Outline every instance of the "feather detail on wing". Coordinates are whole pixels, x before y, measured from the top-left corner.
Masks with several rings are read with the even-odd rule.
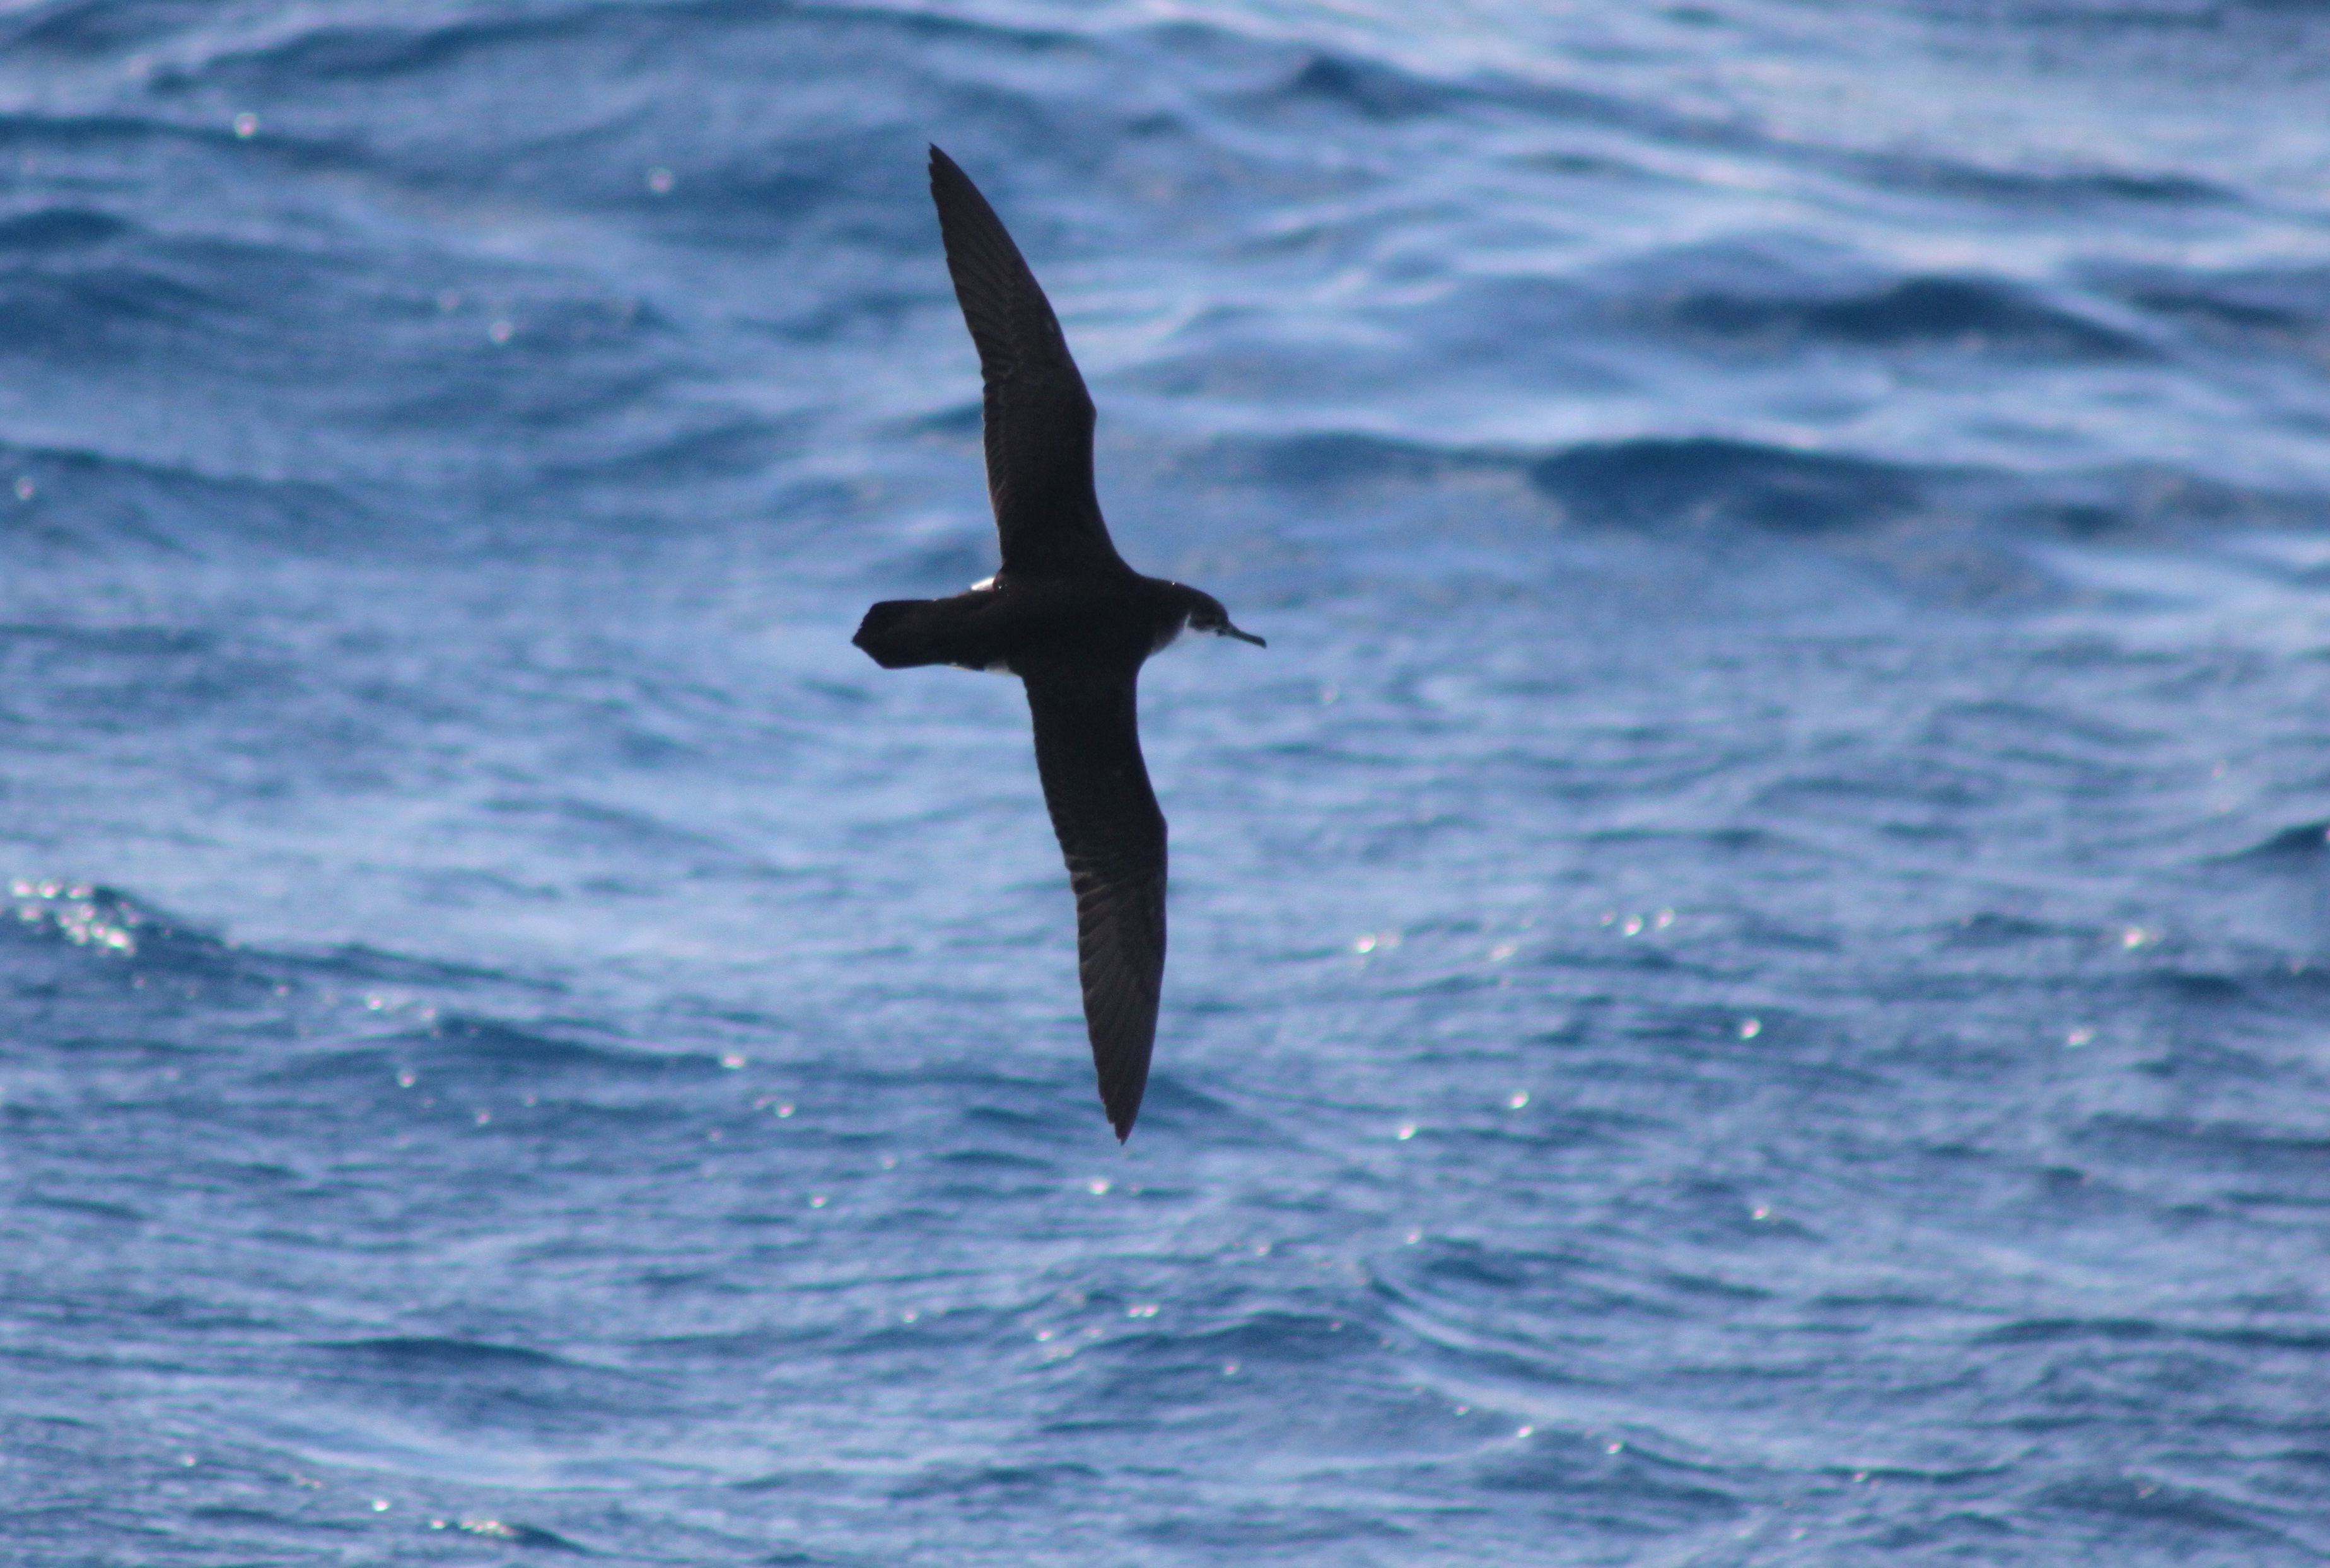
[[[984,389],[983,424],[987,474],[1006,572],[1041,575],[1119,562],[1095,498],[1093,467],[1094,406],[1052,308],[1008,231],[971,180],[942,151],[931,148],[930,179],[956,296],[980,358]]]
[[[1042,669],[1026,675],[1039,773],[1077,901],[1080,975],[1100,1097],[1121,1141],[1128,1136],[1141,1101],[1152,1049],[1166,949],[1167,833],[1143,761],[1138,739],[1136,685],[1132,672],[1097,676]]]

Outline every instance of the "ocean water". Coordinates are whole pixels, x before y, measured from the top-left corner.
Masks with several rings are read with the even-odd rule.
[[[715,0],[19,0],[0,9],[0,1558],[30,1563],[1218,1564],[2299,1564],[2330,1554],[2330,12],[2291,3],[1170,0],[819,5]],[[1150,666],[1143,723],[1174,840],[1173,951],[1148,1108],[1122,1152],[1098,1112],[1076,1007],[1071,909],[1011,682],[873,667],[847,640],[868,600],[952,590],[991,571],[971,350],[950,295],[921,165],[936,140],[983,183],[1051,292],[1100,404],[1103,502],[1131,560],[1214,590],[1269,650],[1207,640]]]

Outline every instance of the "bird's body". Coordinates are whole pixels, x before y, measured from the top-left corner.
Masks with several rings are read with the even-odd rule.
[[[1186,628],[1195,607],[1183,597],[1195,591],[1126,570],[1120,573],[1066,579],[1002,574],[950,599],[884,602],[872,608],[855,641],[887,669],[937,664],[1021,675],[1063,658],[1082,668],[1133,674],[1149,656],[1172,643]]]
[[[868,610],[853,641],[886,669],[943,664],[1016,675],[1027,685],[1042,786],[1078,902],[1080,976],[1101,1100],[1120,1140],[1129,1134],[1145,1088],[1165,958],[1166,828],[1139,750],[1136,691],[1140,666],[1188,628],[1262,643],[1231,625],[1219,602],[1194,588],[1139,574],[1117,555],[1098,507],[1092,473],[1093,406],[1049,305],[999,219],[962,171],[933,146],[930,175],[955,290],[981,358],[988,480],[1001,543],[1002,567],[990,580],[951,599],[878,602]]]

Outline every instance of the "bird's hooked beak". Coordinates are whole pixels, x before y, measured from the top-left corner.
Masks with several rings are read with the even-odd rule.
[[[1226,621],[1217,631],[1217,635],[1231,638],[1262,647],[1267,647],[1265,638],[1245,631]]]

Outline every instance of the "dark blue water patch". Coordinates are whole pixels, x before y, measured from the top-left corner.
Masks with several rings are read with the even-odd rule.
[[[2299,1561],[2312,1557],[2304,1542],[2260,1520],[2254,1507],[2204,1488],[2126,1475],[2098,1474],[2044,1488],[2033,1500],[2042,1509],[2082,1516],[2097,1528],[2099,1547],[2130,1550],[2169,1539],[2184,1552],[2209,1554],[2231,1550],[2248,1562]]]
[[[520,1084],[548,1089],[582,1083],[610,1085],[637,1081],[711,1076],[722,1070],[709,1060],[566,1040],[506,1023],[452,1015],[420,1031],[386,1035],[357,1044],[308,1050],[267,1072],[268,1080],[289,1087],[339,1082],[410,1087],[424,1078],[432,1090],[448,1085],[488,1091]]]
[[[55,563],[43,559],[67,552],[81,555],[156,554],[199,557],[227,539],[256,544],[364,547],[376,513],[336,486],[309,481],[213,474],[183,464],[157,463],[82,449],[0,446],[0,476],[13,475],[14,495],[0,486],[0,548],[28,565]]]
[[[1952,761],[1930,753],[1922,756],[1842,757],[1824,770],[1776,779],[1761,793],[1758,804],[1784,819],[1794,817],[1833,824],[1840,820],[1868,820],[1871,815],[1903,810],[1957,813],[1997,803],[2010,785],[1994,769]]]
[[[925,110],[950,93],[982,93],[975,76],[933,71],[914,44],[936,33],[960,46],[1009,54],[1077,47],[1074,37],[895,14],[714,5],[612,5],[536,15],[476,18],[404,27],[325,28],[264,50],[212,59],[178,86],[232,91],[277,120],[303,128],[318,121],[364,122],[348,109],[368,105],[391,132],[374,149],[400,177],[428,185],[499,186],[596,210],[628,210],[658,229],[704,243],[781,242],[829,228],[837,211],[857,240],[890,224],[901,241],[916,172],[895,154],[913,144],[889,124],[918,91]],[[581,101],[533,122],[502,126],[504,156],[480,163],[442,139],[431,117],[412,112],[417,99],[459,116],[478,102],[525,97],[543,70],[639,75],[637,63],[669,52],[681,38],[696,47],[718,38],[735,59],[762,59],[779,80],[817,71],[887,82],[893,91],[862,93],[855,114],[794,125],[779,98],[761,118],[792,132],[780,147],[739,151],[736,137],[714,137],[676,105],[635,90],[613,113]],[[338,101],[326,109],[308,89],[317,79],[333,83]],[[676,177],[659,190],[646,181],[651,165],[668,165]]]
[[[1852,456],[1798,451],[1716,438],[1651,439],[1578,446],[1544,459],[1530,469],[1531,483],[1563,507],[1566,515],[1588,525],[1668,531],[1744,526],[1811,537],[1871,526],[1912,510],[1923,501],[1929,482],[1914,469]]]
[[[2174,1116],[2151,1117],[2115,1113],[2096,1116],[2077,1132],[2079,1142],[2127,1159],[2166,1159],[2203,1170],[2278,1175],[2308,1191],[2330,1183],[2330,1133],[2270,1128],[2245,1122],[2223,1122]]]
[[[2006,1514],[1960,1507],[1938,1508],[1931,1517],[1896,1523],[1863,1533],[1862,1541],[1876,1551],[1895,1554],[1928,1549],[1937,1554],[1979,1558],[1995,1555],[2001,1563],[2032,1561],[2026,1555],[1996,1555],[2014,1553],[2021,1532]]]
[[[2225,344],[2300,350],[2330,328],[2330,276],[2316,269],[2215,274],[2155,272],[2105,276],[2105,282],[2138,308],[2185,324]]]
[[[1943,703],[1933,711],[1927,736],[1936,745],[1967,751],[1978,738],[1983,751],[2003,760],[2033,760],[2052,765],[2067,764],[2099,753],[2108,756],[2155,751],[2171,738],[2165,731],[2116,723],[2100,715],[2004,698],[1986,698]]]
[[[22,15],[10,29],[9,45],[29,51],[44,51],[74,57],[99,57],[189,29],[215,14],[197,0],[141,0],[136,5],[73,4],[45,6]]]
[[[623,809],[573,797],[539,797],[496,798],[483,803],[483,810],[539,825],[538,831],[546,838],[631,845],[646,852],[699,864],[706,859],[734,859],[734,852],[715,839],[676,823],[663,821],[645,812]],[[632,730],[620,738],[620,749],[634,766],[668,767],[680,759],[698,755],[693,748]]]
[[[2164,1334],[2163,1325],[2145,1319],[2104,1318],[2100,1319],[2042,1319],[2020,1321],[1985,1331],[1977,1338],[1984,1343],[2008,1345],[2058,1342],[2067,1340],[2094,1340],[2110,1343],[2150,1340]]]
[[[591,1549],[552,1530],[517,1521],[479,1517],[462,1519],[454,1527],[470,1537],[529,1551],[544,1551],[588,1555]]]
[[[1206,469],[1226,482],[1256,483],[1298,490],[1332,493],[1391,483],[1428,483],[1463,470],[1511,468],[1511,458],[1431,447],[1425,444],[1345,432],[1321,432],[1269,439],[1228,436],[1217,439],[1204,458]]]
[[[1473,1484],[1490,1490],[1525,1494],[1556,1516],[1615,1525],[1626,1535],[1651,1536],[1719,1525],[1741,1516],[1752,1501],[1715,1483],[1716,1476],[1662,1463],[1637,1445],[1623,1445],[1615,1455],[1605,1441],[1566,1433],[1549,1432],[1526,1440],[1516,1454],[1478,1463]]]
[[[87,249],[131,232],[131,226],[122,219],[100,210],[83,208],[49,208],[0,220],[0,258],[12,251],[40,252]]]
[[[1283,1550],[1316,1544],[1349,1547],[1367,1543],[1390,1544],[1409,1540],[1413,1533],[1369,1510],[1326,1508],[1276,1508],[1251,1505],[1233,1507],[1214,1517],[1175,1516],[1141,1523],[1130,1532],[1135,1538],[1183,1551],[1232,1551]]]
[[[1572,524],[1700,544],[1735,571],[1770,559],[1740,553],[1760,534],[1819,545],[1865,586],[1909,600],[1991,613],[2041,612],[2103,594],[2136,609],[2175,603],[2165,585],[2098,590],[2065,577],[2060,561],[2032,548],[2053,543],[2166,544],[2242,531],[2307,528],[2326,515],[2325,498],[2301,490],[2219,484],[2137,468],[2029,475],[1890,462],[1854,455],[1793,449],[1713,437],[1587,443],[1539,460],[1526,470],[1530,486]]]
[[[25,1195],[18,1201],[35,1206],[82,1217],[91,1217],[135,1225],[147,1223],[153,1216],[125,1205],[39,1193],[35,1192]]]
[[[182,355],[217,348],[217,330],[232,313],[233,303],[194,281],[159,267],[126,262],[93,267],[79,260],[63,272],[0,255],[0,354],[13,360],[34,356],[85,367],[92,359],[109,358],[129,364],[152,364],[166,353]]]
[[[1210,1371],[1217,1365],[1235,1361],[1242,1370],[1250,1365],[1258,1370],[1274,1366],[1300,1366],[1369,1355],[1371,1350],[1361,1327],[1340,1318],[1274,1308],[1248,1308],[1240,1312],[1235,1321],[1215,1329],[1175,1336],[1160,1336],[1145,1344],[1143,1359],[1179,1369],[1196,1360]]]
[[[999,553],[990,533],[984,528],[965,529],[959,536],[933,542],[872,563],[867,573],[867,583],[883,585],[880,590],[899,593],[918,592],[934,597],[960,591],[971,583],[993,574]]]
[[[1413,1303],[1455,1302],[1497,1310],[1517,1299],[1528,1299],[1535,1315],[1575,1313],[1589,1318],[1610,1314],[1674,1317],[1679,1308],[1628,1283],[1626,1270],[1614,1260],[1575,1246],[1559,1253],[1493,1247],[1466,1239],[1433,1237],[1419,1244],[1419,1257],[1398,1273],[1396,1299]]]
[[[318,82],[376,82],[403,76],[442,72],[466,65],[473,55],[492,50],[570,42],[591,28],[645,20],[636,6],[596,6],[592,13],[469,19],[426,26],[332,25],[301,33],[279,46],[213,62],[213,67],[252,72],[257,84],[290,91]]]
[[[403,1374],[466,1375],[475,1373],[559,1368],[565,1365],[560,1358],[537,1350],[455,1339],[408,1337],[387,1337],[328,1343],[317,1348],[338,1355],[376,1361]]]
[[[2330,968],[2318,958],[2321,906],[2310,900],[2304,920],[2293,922],[2305,958],[2252,951],[2231,956],[2221,967],[2206,966],[2193,959],[2170,955],[2143,969],[2135,987],[2140,1003],[2166,1003],[2160,1010],[2170,1016],[2183,1015],[2191,1028],[2226,1030],[2228,1040],[2245,1040],[2249,1030],[2316,1015],[2330,996]],[[2113,933],[2107,932],[2103,945],[2107,950]]]
[[[2249,866],[2275,872],[2308,873],[2330,866],[2330,821],[2315,821],[2286,828],[2255,845],[2222,858],[2213,864],[2233,866]]]
[[[279,44],[216,56],[175,78],[156,72],[157,87],[210,94],[224,90],[261,110],[264,121],[311,136],[323,125],[363,126],[370,133],[370,154],[398,178],[428,187],[494,185],[600,211],[626,210],[659,230],[703,242],[779,242],[828,228],[837,204],[856,239],[891,224],[901,241],[917,175],[909,158],[913,142],[890,124],[918,93],[927,118],[932,99],[981,90],[975,73],[936,71],[914,43],[935,40],[1005,55],[1076,49],[1074,35],[963,24],[923,16],[715,5],[674,6],[615,5],[537,14],[459,18],[405,26],[327,27],[293,35]],[[683,40],[698,48],[715,39],[735,60],[762,60],[775,79],[847,74],[892,89],[861,92],[854,114],[793,119],[782,97],[767,101],[745,139],[772,123],[789,132],[779,146],[739,151],[736,136],[713,137],[674,100],[658,100],[639,62],[666,54]],[[531,120],[497,124],[503,155],[480,162],[441,137],[441,124],[489,103],[527,97],[541,71],[632,76],[634,86],[613,109],[581,100]],[[658,188],[647,181],[651,165],[667,165],[676,177]],[[319,81],[333,84],[327,98],[308,90]]]
[[[270,964],[237,950],[215,934],[104,885],[20,879],[9,891],[7,906],[0,913],[0,970],[22,987],[39,976],[38,985],[114,994],[151,984],[157,1005],[184,987],[210,989],[213,1002],[273,990],[278,981]],[[38,960],[61,959],[62,968]]]
[[[205,1526],[231,1528],[246,1526],[271,1532],[309,1532],[328,1535],[348,1535],[355,1533],[356,1526],[342,1522],[301,1519],[293,1515],[251,1506],[221,1505],[194,1507],[187,1512],[190,1518]]]
[[[1062,1490],[1087,1488],[1099,1473],[1089,1466],[1068,1463],[1039,1466],[942,1466],[924,1470],[891,1488],[890,1495],[899,1500],[945,1498],[971,1506],[1018,1505],[1041,1502],[1046,1497]]]
[[[1469,379],[1486,386],[1501,377],[1535,392],[1559,392],[1579,396],[1616,396],[1641,392],[1642,381],[1607,354],[1579,349],[1600,334],[1587,314],[1596,308],[1596,292],[1568,281],[1530,277],[1493,277],[1458,280],[1428,307],[1401,311],[1400,326],[1419,354],[1428,360],[1455,359],[1468,366]]]
[[[457,1339],[396,1337],[316,1346],[302,1358],[311,1365],[288,1369],[312,1391],[351,1404],[394,1409],[404,1416],[459,1431],[497,1431],[537,1438],[558,1432],[584,1431],[611,1418],[651,1419],[668,1405],[671,1390],[634,1373],[586,1365],[525,1348]]]
[[[1462,96],[1453,90],[1377,62],[1319,54],[1307,61],[1278,91],[1285,99],[1325,104],[1371,120],[1387,121],[1405,119],[1443,112]]]
[[[2320,1334],[2302,1331],[2291,1332],[2260,1325],[2225,1328],[2167,1324],[2150,1318],[2024,1318],[1984,1331],[1975,1337],[1976,1345],[2009,1346],[2070,1344],[2107,1346],[2165,1344],[2174,1342],[2289,1352],[2299,1356],[2316,1355],[2330,1346]]]
[[[882,1568],[877,1559],[852,1553],[784,1549],[760,1560],[772,1568]]]
[[[440,997],[482,987],[539,997],[564,995],[569,987],[552,977],[392,952],[351,942],[304,953],[279,952],[277,956],[303,980],[314,985],[391,984],[425,987]]]
[[[0,656],[24,661],[20,677],[57,672],[43,670],[32,662],[47,656],[62,667],[81,666],[95,659],[118,657],[132,660],[196,658],[208,656],[222,646],[222,638],[215,628],[158,625],[82,625],[18,622],[0,627]]]
[[[2002,912],[1984,912],[1967,915],[1935,929],[1946,946],[1976,949],[2018,947],[2032,943],[2065,940],[2092,942],[2098,934],[2091,930],[2060,927],[2051,923]]]
[[[2232,484],[2139,464],[2109,469],[2039,477],[2022,482],[2019,497],[1993,492],[1993,503],[2005,521],[2079,539],[2140,541],[2144,536],[2174,537],[2198,530],[2226,533],[2240,529],[2311,529],[2330,516],[2330,496],[2299,487]]]
[[[1083,1369],[1073,1408],[1080,1420],[1109,1415],[1147,1423],[1203,1422],[1227,1406],[1241,1408],[1240,1420],[1285,1429],[1287,1441],[1307,1448],[1321,1446],[1321,1436],[1275,1405],[1280,1398],[1310,1398],[1299,1391],[1331,1384],[1343,1422],[1356,1427],[1387,1421],[1383,1404],[1396,1382],[1397,1371],[1385,1364],[1379,1331],[1370,1329],[1358,1315],[1333,1318],[1253,1300],[1232,1299],[1208,1303],[1206,1313],[1222,1318],[1221,1327],[1191,1331],[1137,1330],[1098,1339],[1075,1357]]]
[[[2001,167],[1924,154],[1854,155],[1843,161],[1880,189],[1921,190],[1956,197],[1969,197],[2006,213],[2060,214],[2066,212],[2107,214],[2117,207],[2168,213],[2239,203],[2240,194],[2212,181],[2181,173],[2089,167],[2056,172]]]
[[[1264,108],[1328,109],[1350,125],[1367,126],[1397,137],[1413,128],[1431,131],[1452,123],[1509,128],[1620,130],[1653,146],[1714,147],[1787,160],[1806,157],[1809,149],[1745,116],[1702,100],[1689,105],[1640,95],[1594,75],[1560,82],[1493,69],[1440,73],[1333,52],[1297,55],[1269,89],[1236,94]],[[1522,161],[1566,175],[1624,175],[1628,184],[1648,178],[1646,163],[1556,147]],[[1285,58],[1283,50],[1255,55],[1249,44],[1230,58],[1248,69]]]
[[[2146,969],[2143,979],[2146,987],[2165,997],[2173,1006],[2187,1007],[2222,1016],[2250,997],[2242,978],[2233,975],[2164,965]],[[2175,1069],[2164,1061],[2153,1069],[2164,1074]]]
[[[1757,345],[1768,352],[1793,353],[1806,343],[1881,349],[1927,348],[2045,359],[2111,361],[2143,358],[2153,351],[2138,338],[2038,298],[2003,280],[1944,276],[1907,279],[1872,294],[1820,300],[1706,293],[1687,296],[1664,306],[1664,318],[1678,328],[1734,345]]]
[[[2240,1347],[2286,1350],[2309,1355],[2330,1352],[2330,1334],[2299,1329],[2284,1330],[2267,1327],[2244,1327],[2236,1328],[2193,1330],[2194,1339]],[[2301,1308],[2304,1303],[2291,1303]]]
[[[1769,1267],[1781,1267],[1775,1260],[1807,1254],[1826,1240],[1816,1230],[1757,1203],[1738,1182],[1696,1176],[1628,1192],[1613,1207],[1613,1215],[1636,1236],[1666,1236],[1735,1258],[1756,1258]]]

